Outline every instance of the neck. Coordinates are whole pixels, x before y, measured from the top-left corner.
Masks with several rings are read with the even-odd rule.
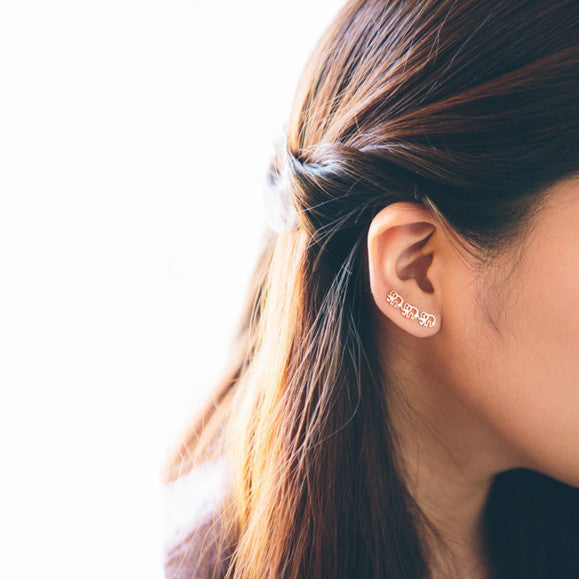
[[[389,405],[402,473],[410,493],[436,534],[427,534],[430,538],[426,547],[430,554],[433,577],[462,577],[470,579],[481,579],[490,576],[485,560],[481,520],[494,474],[513,467],[512,461],[505,454],[504,446],[498,438],[452,391],[448,384],[436,379],[432,372],[403,366],[412,363],[410,357],[397,354],[390,349],[391,389]]]
[[[481,524],[482,516],[492,480],[491,476],[478,476],[470,472],[467,466],[455,463],[450,459],[437,462],[433,455],[425,452],[422,444],[422,452],[407,447],[403,454],[407,487],[416,503],[435,531],[437,535],[427,534],[428,540],[427,548],[430,554],[433,577],[486,578],[488,574],[484,554],[484,547]]]

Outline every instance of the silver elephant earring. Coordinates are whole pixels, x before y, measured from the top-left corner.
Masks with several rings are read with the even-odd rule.
[[[420,311],[415,307],[405,302],[401,296],[396,291],[392,290],[387,296],[386,301],[394,307],[401,310],[401,314],[408,319],[418,320],[420,325],[427,327],[433,327],[436,322],[436,317],[423,311]]]

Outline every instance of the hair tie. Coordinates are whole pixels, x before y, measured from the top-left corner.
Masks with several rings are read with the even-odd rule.
[[[275,170],[270,171],[264,193],[264,202],[266,221],[269,227],[276,233],[280,233],[290,231],[298,227],[297,213],[292,200],[291,189],[291,185],[288,176],[287,149],[287,138],[284,134],[280,148],[280,153],[282,160],[282,166],[281,170]]]

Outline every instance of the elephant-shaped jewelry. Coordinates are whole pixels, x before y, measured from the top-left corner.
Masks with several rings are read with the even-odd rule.
[[[403,298],[395,291],[391,290],[386,299],[387,303],[391,304],[395,308],[400,309],[403,316],[409,319],[418,320],[419,324],[425,327],[433,327],[436,322],[436,317],[423,311],[419,311],[416,307],[404,302]]]
[[[419,317],[419,324],[424,326],[427,327],[432,327],[435,325],[436,319],[434,315],[428,314],[425,312],[421,312],[420,316]]]
[[[402,297],[394,291],[392,290],[388,296],[387,297],[387,302],[391,304],[395,307],[397,308],[401,308],[404,301]]]
[[[410,319],[415,319],[419,317],[419,311],[416,307],[412,306],[408,303],[405,303],[402,308],[402,315]]]

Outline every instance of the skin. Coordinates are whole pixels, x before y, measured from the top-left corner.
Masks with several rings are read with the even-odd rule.
[[[380,354],[389,373],[390,408],[407,483],[417,502],[439,532],[450,552],[445,552],[433,542],[431,546],[435,577],[455,576],[477,578],[489,577],[481,549],[480,518],[494,475],[519,466],[532,469],[571,485],[579,487],[579,177],[572,177],[552,186],[526,238],[482,268],[475,268],[427,208],[420,204],[401,202],[390,205],[375,216],[368,233],[368,263]],[[407,319],[385,299],[392,288],[410,304],[437,317],[434,328],[422,327],[417,320]]]

